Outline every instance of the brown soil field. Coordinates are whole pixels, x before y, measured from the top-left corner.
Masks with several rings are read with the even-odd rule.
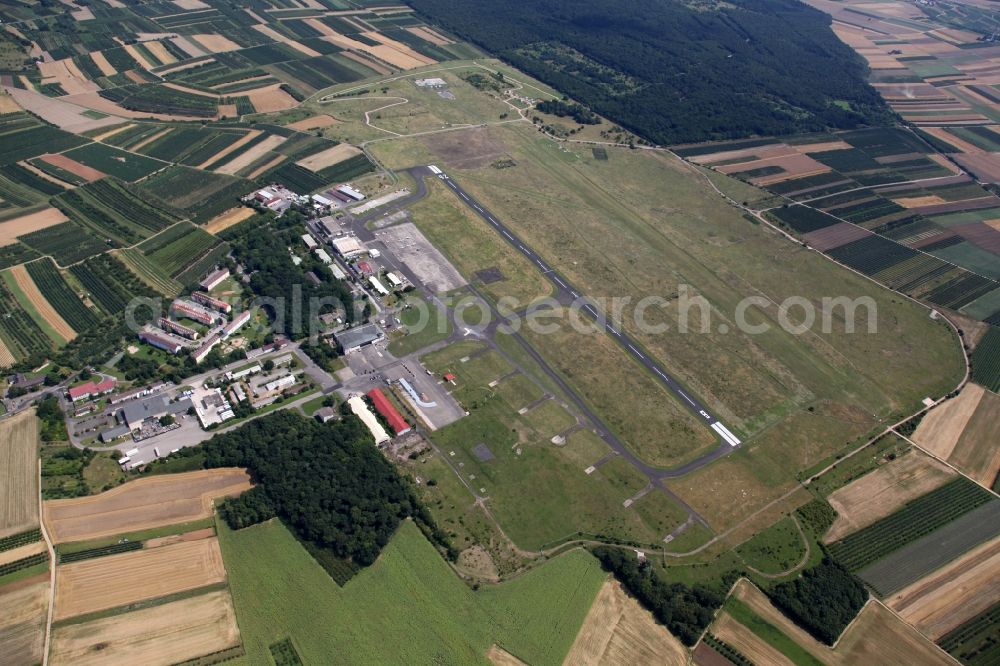
[[[9,94],[4,93],[0,95],[0,114],[6,114],[18,112],[22,110],[20,106]]]
[[[22,581],[0,588],[0,607],[3,611],[0,615],[0,663],[10,666],[30,666],[41,663],[44,646],[44,631],[47,613],[47,606],[49,585],[48,574],[29,581]]]
[[[166,666],[220,651],[239,644],[239,632],[231,599],[227,591],[221,590],[182,600],[89,622],[58,627],[53,631],[50,660],[52,665],[92,666]]]
[[[513,655],[494,644],[491,646],[486,655],[490,662],[496,666],[527,666],[525,663]]]
[[[836,140],[824,142],[791,146],[797,151],[801,153],[813,153],[833,150],[852,149],[851,145],[843,141]]]
[[[113,608],[198,588],[226,581],[226,574],[217,538],[184,542],[152,549],[129,552],[60,565],[56,581],[55,608],[54,619],[59,620],[97,611]]]
[[[189,94],[205,97],[218,100],[220,95],[195,89],[179,84],[169,82],[162,84],[165,87]]]
[[[693,662],[696,666],[731,666],[732,662],[701,641],[692,652]]]
[[[392,73],[392,70],[373,58],[367,57],[360,53],[352,51],[345,51],[341,53],[345,57],[353,60],[372,69],[380,75],[387,75]]]
[[[171,65],[178,61],[177,60],[162,42],[154,40],[149,42],[145,42],[146,48],[161,62],[165,65]]]
[[[1000,472],[1000,449],[997,445],[997,425],[1000,421],[1000,395],[986,391],[983,396],[947,461],[985,486],[991,487]]]
[[[181,9],[190,11],[193,10],[202,10],[211,8],[201,0],[172,0],[173,4],[177,5]]]
[[[4,342],[0,338],[0,368],[5,368],[13,365],[16,361],[16,359]]]
[[[23,265],[11,267],[10,272],[19,288],[24,294],[41,318],[60,336],[67,342],[76,337],[76,332],[58,313],[47,300],[32,279]]]
[[[160,131],[155,133],[131,147],[129,151],[138,152],[143,147],[159,139],[174,129],[170,127],[167,127]]]
[[[94,51],[89,53],[93,61],[105,76],[112,76],[117,73],[117,71],[100,51]]]
[[[270,169],[274,168],[283,161],[288,158],[284,155],[279,154],[274,157],[256,168],[247,175],[247,178],[252,179],[256,178]]]
[[[135,127],[135,123],[126,123],[99,134],[92,137],[94,141],[102,141],[128,129]]]
[[[55,208],[47,208],[40,211],[19,217],[0,223],[0,247],[15,243],[18,236],[49,227],[67,221],[66,216],[59,210]]]
[[[255,211],[251,208],[243,207],[237,207],[229,210],[210,220],[205,226],[205,230],[213,234],[220,232],[254,215]]]
[[[65,188],[70,188],[74,187],[73,185],[48,174],[47,174],[40,169],[32,165],[25,161],[20,161],[18,165],[34,173],[40,177]]]
[[[779,155],[741,163],[715,167],[719,172],[728,174],[769,167],[779,167],[785,171],[767,176],[754,177],[749,180],[754,184],[765,185],[797,177],[802,177],[829,172],[831,168],[818,162],[809,156],[793,152],[789,155]]]
[[[783,143],[777,143],[749,148],[743,148],[712,153],[704,155],[698,155],[687,158],[692,162],[699,164],[715,163],[744,158],[758,159],[765,156],[772,157],[785,154],[793,154],[795,151]]]
[[[150,70],[156,67],[157,65],[146,58],[144,54],[133,45],[125,44],[123,48],[143,69]]]
[[[52,540],[57,543],[114,536],[134,531],[206,518],[213,514],[213,498],[237,495],[251,487],[249,477],[242,469],[223,468],[139,479],[94,496],[44,502],[44,521]]]
[[[236,156],[235,158],[215,170],[220,173],[231,175],[250,165],[284,142],[285,138],[278,135],[272,135],[245,151]]]
[[[437,61],[416,51],[407,45],[396,40],[390,38],[376,31],[362,32],[362,35],[380,43],[390,48],[394,51],[409,59],[416,61],[423,65],[435,64]],[[391,60],[386,60],[391,63],[397,64]]]
[[[713,625],[711,630],[713,634],[735,648],[747,658],[755,664],[765,664],[769,666],[795,666],[795,664],[776,649],[772,647],[746,627],[735,620],[727,612],[721,612]]]
[[[28,557],[46,551],[47,547],[44,541],[38,541],[26,545],[4,551],[0,551],[0,565],[11,563]]]
[[[935,640],[992,606],[1000,600],[1000,539],[994,539],[968,552],[961,557],[909,586],[886,600],[887,605],[920,631]]]
[[[329,115],[323,114],[312,116],[296,122],[288,124],[287,127],[302,131],[325,128],[339,123],[338,120]]]
[[[412,27],[406,28],[407,31],[414,35],[419,37],[432,44],[439,46],[447,45],[453,43],[453,42],[447,39],[430,28],[425,26],[418,27]]]
[[[237,108],[235,104],[219,104],[218,107],[218,114],[220,118],[234,118],[238,115]]]
[[[296,164],[312,171],[316,172],[362,153],[362,151],[353,145],[346,143],[342,143],[300,160]]]
[[[947,201],[937,195],[927,195],[929,196],[907,197],[897,198],[891,199],[901,206],[908,208],[945,203]]]
[[[184,36],[179,36],[171,39],[171,42],[183,51],[193,58],[195,58],[207,55],[205,51],[186,37]],[[185,68],[199,66],[200,62],[186,66]],[[179,68],[175,68],[171,71],[179,71]]]
[[[955,472],[942,463],[913,449],[911,452],[885,464],[832,493],[828,498],[830,505],[837,510],[839,516],[824,537],[825,542],[830,543],[890,515],[909,501],[939,487],[954,477]]]
[[[50,62],[38,62],[37,64],[44,81],[49,80],[59,83],[68,95],[97,91],[101,88],[95,83],[87,79],[71,60],[66,59]]]
[[[188,39],[205,51],[209,53],[227,52],[241,48],[238,44],[221,35],[213,34],[196,34],[187,36]]]
[[[143,544],[144,549],[158,548],[178,543],[196,541],[211,538],[215,536],[215,529],[211,527],[198,530],[195,530],[181,534],[155,538],[147,540]]]
[[[38,427],[33,408],[0,421],[0,538],[25,531],[39,525],[38,507],[39,501],[37,457]]]
[[[985,389],[975,384],[969,383],[961,391],[958,397],[944,402],[930,411],[923,419],[911,437],[912,440],[941,459],[948,460],[983,396]]]
[[[803,239],[812,247],[823,251],[838,247],[852,241],[872,235],[870,231],[856,225],[846,222],[840,222],[830,226],[813,232],[809,232],[802,235]]]
[[[617,581],[608,580],[602,587],[594,601],[572,646],[564,661],[566,665],[603,664],[671,664],[682,666],[687,663],[687,653],[683,645],[662,626],[655,622],[650,612],[642,608],[636,600],[628,595]]]
[[[97,180],[106,176],[103,172],[75,161],[65,155],[59,154],[46,154],[39,157],[42,161],[65,170],[90,182]]]
[[[957,162],[969,171],[976,175],[977,178],[985,182],[1000,182],[1000,165],[997,165],[996,153],[978,153],[974,154],[959,154],[954,156]]]
[[[203,169],[209,165],[238,150],[244,145],[251,141],[262,132],[259,130],[252,130],[245,135],[240,139],[213,155],[198,166],[198,168]]]
[[[299,103],[297,100],[280,88],[280,83],[240,93],[249,97],[254,107],[258,113],[267,113],[277,111],[285,110],[296,107]]]

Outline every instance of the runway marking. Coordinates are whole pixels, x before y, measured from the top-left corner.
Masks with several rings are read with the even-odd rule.
[[[608,330],[613,334],[618,337],[621,337],[621,333],[613,327],[609,325],[608,326]]]
[[[678,393],[691,405],[696,407],[696,403],[683,391],[678,391]]]
[[[563,289],[567,288],[565,283],[557,276],[554,276],[553,278]]]
[[[524,245],[519,244],[518,246],[526,255],[528,252]]]
[[[579,298],[579,294],[576,292],[571,290],[571,294],[572,294],[574,298]]]
[[[463,192],[459,192],[460,195],[464,200],[469,201],[469,199]]]
[[[514,240],[512,236],[505,230],[502,230],[503,235],[505,236],[512,241]]]
[[[731,446],[736,447],[741,443],[739,439],[733,435],[721,422],[717,421],[710,426]]]

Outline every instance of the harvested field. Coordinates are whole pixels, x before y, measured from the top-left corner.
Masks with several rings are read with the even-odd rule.
[[[681,666],[687,663],[687,654],[682,644],[661,625],[655,622],[650,612],[641,607],[637,601],[626,593],[619,582],[609,579],[603,585],[588,613],[572,647],[564,660],[565,664],[674,664]]]
[[[0,663],[10,666],[28,666],[41,663],[44,644],[44,630],[46,618],[49,585],[48,574],[0,587],[0,608],[5,609],[0,615]]]
[[[938,195],[925,195],[927,196],[907,197],[893,198],[892,200],[898,204],[906,208],[912,208],[922,206],[940,204],[947,201]]]
[[[42,161],[53,166],[63,169],[73,174],[90,182],[97,180],[106,176],[103,172],[88,166],[82,164],[62,154],[46,154],[37,158]]]
[[[34,91],[11,88],[9,92],[23,108],[37,115],[47,122],[69,132],[80,133],[122,122],[121,114],[117,117],[110,115],[104,118],[96,119],[84,115],[88,107],[68,102],[63,99],[50,98]],[[95,93],[88,93],[79,97],[85,98],[91,95],[99,100],[108,102]],[[109,102],[111,109],[108,113],[114,114],[122,110]]]
[[[828,498],[829,503],[837,510],[839,516],[824,537],[825,542],[830,543],[891,514],[909,501],[942,485],[953,478],[955,473],[945,465],[930,457],[914,450],[880,467],[832,493]]]
[[[312,171],[317,172],[355,156],[361,154],[362,151],[353,145],[346,143],[342,143],[332,147],[298,161],[296,164]]]
[[[911,438],[915,442],[938,457],[947,460],[951,455],[969,421],[976,410],[983,396],[985,389],[975,384],[969,383],[963,388],[958,397],[947,401],[936,407],[925,416]]]
[[[190,11],[195,10],[202,10],[211,8],[201,0],[172,0],[173,4],[177,5],[181,9]]]
[[[54,619],[58,620],[98,611],[109,609],[223,582],[226,576],[218,541],[216,538],[197,541],[184,542],[158,548],[129,552],[60,565],[56,583]]]
[[[38,439],[38,427],[33,408],[0,421],[0,537],[17,534],[38,525],[38,493],[36,448]]]
[[[766,664],[770,666],[796,666],[793,662],[776,649],[771,646],[727,613],[723,611],[716,620],[711,630],[713,634],[733,647],[755,664]]]
[[[253,208],[239,207],[227,211],[209,221],[205,226],[205,230],[212,234],[215,234],[228,228],[256,214]]]
[[[0,552],[0,565],[11,563],[46,551],[47,547],[45,541],[37,541],[28,544]]]
[[[526,666],[525,663],[513,655],[494,644],[490,648],[486,655],[490,662],[496,666]]]
[[[13,365],[17,359],[11,352],[1,338],[0,341],[0,368],[4,368]]]
[[[21,111],[21,107],[17,103],[9,94],[4,93],[0,95],[0,114],[6,114],[15,113]]]
[[[286,160],[286,156],[279,154],[267,162],[257,167],[247,175],[247,179],[254,179],[271,169],[276,167],[284,161]]]
[[[419,53],[404,43],[394,40],[376,31],[359,33],[365,37],[378,42],[384,46],[369,47],[372,54],[392,64],[405,69],[437,63],[434,59]],[[392,53],[388,53],[387,49],[391,49]],[[415,62],[419,64],[408,64]]]
[[[133,45],[125,44],[123,47],[126,52],[137,62],[138,62],[143,69],[150,70],[158,66],[154,63],[149,61],[142,52]]]
[[[39,315],[58,335],[68,342],[76,337],[76,332],[59,314],[39,290],[23,265],[11,267],[10,272],[17,285]]]
[[[47,209],[19,217],[0,223],[0,247],[15,243],[18,236],[59,224],[68,220],[62,212],[55,208],[47,208]]]
[[[886,604],[931,639],[936,640],[1000,601],[1000,537],[984,544],[888,598]]]
[[[813,248],[824,251],[838,247],[873,234],[868,230],[847,222],[841,222],[818,230],[803,234],[802,238]]]
[[[205,518],[213,514],[213,498],[238,495],[251,486],[248,476],[242,469],[224,468],[138,479],[96,496],[44,502],[44,519],[53,542],[60,542],[93,539],[118,535],[134,531]]]
[[[375,59],[353,51],[345,51],[341,53],[345,57],[350,59],[371,69],[380,75],[388,75],[393,71]]]
[[[225,164],[215,170],[216,172],[231,175],[248,166],[284,142],[287,138],[277,135],[271,135]]]
[[[129,666],[137,663],[146,666],[165,666],[221,651],[239,643],[239,632],[231,600],[227,590],[218,590],[194,597],[103,619],[60,627],[53,631],[50,663],[78,666]]]
[[[219,95],[211,92],[207,92],[175,83],[169,82],[162,84],[164,87],[188,94],[211,98],[217,100],[219,99]]]
[[[969,475],[980,483],[988,487],[992,486],[1000,473],[1000,449],[997,445],[997,425],[1000,421],[1000,395],[986,391],[969,421],[947,461]]]
[[[195,530],[181,534],[158,537],[146,540],[143,544],[144,549],[158,548],[178,543],[196,541],[204,539],[209,539],[215,536],[215,527],[202,528],[204,529]]]
[[[70,59],[48,62],[38,62],[37,66],[43,78],[43,82],[56,82],[70,95],[96,91],[101,88],[95,83],[90,81],[79,71]]]
[[[224,36],[216,34],[197,34],[186,37],[205,52],[212,53],[226,52],[240,49],[239,45]]]
[[[299,103],[297,100],[280,88],[280,84],[274,84],[266,87],[243,92],[250,100],[258,113],[266,113],[284,110],[296,107]]]
[[[114,128],[99,134],[92,137],[94,141],[101,142],[113,136],[137,126],[132,123],[126,123]]]
[[[324,114],[313,116],[287,125],[287,127],[301,131],[306,131],[316,129],[326,128],[339,123],[339,121],[331,116]]]
[[[200,57],[206,55],[205,51],[186,37],[182,36],[178,36],[169,41],[193,58]],[[183,67],[186,68],[197,66],[197,64],[194,64]],[[171,71],[180,71],[180,68],[175,68]]]
[[[108,76],[109,77],[117,74],[117,71],[109,62],[102,52],[98,51],[92,51],[89,55],[104,76]]]
[[[196,167],[203,169],[242,147],[254,139],[261,134],[261,130],[252,130],[240,139],[213,155]]]
[[[406,28],[407,31],[436,46],[443,46],[453,43],[452,41],[447,39],[430,28],[426,26],[421,26],[419,27],[412,27]]]

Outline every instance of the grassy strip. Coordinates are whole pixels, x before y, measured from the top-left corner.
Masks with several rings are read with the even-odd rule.
[[[99,539],[64,543],[56,545],[56,550],[61,560],[66,554],[77,553],[112,546],[124,540],[140,542],[155,538],[174,535],[178,535],[205,528],[214,527],[215,523],[212,516],[194,521],[147,529]]]
[[[757,636],[787,657],[794,663],[801,666],[823,666],[822,662],[817,659],[778,628],[759,616],[748,606],[734,597],[730,597],[724,606],[724,610],[729,613],[732,617],[749,629]]]
[[[0,576],[0,587],[22,580],[42,574],[47,574],[49,569],[49,562],[43,562]]]
[[[41,533],[40,529],[36,528],[27,531],[5,537],[0,540],[0,552],[23,546],[41,540]]]

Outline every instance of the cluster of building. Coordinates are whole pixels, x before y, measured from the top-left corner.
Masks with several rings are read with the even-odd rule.
[[[172,402],[164,395],[157,395],[141,400],[130,400],[114,413],[117,425],[100,433],[101,441],[107,443],[113,442],[130,435],[137,442],[179,426],[175,425],[160,425],[160,419],[165,416],[176,417],[187,412],[194,406],[190,398],[184,398]]]
[[[251,319],[252,311],[248,310],[235,315],[231,304],[210,295],[210,291],[230,277],[230,270],[223,268],[211,272],[199,283],[200,289],[191,293],[189,298],[177,298],[171,303],[169,316],[157,318],[156,325],[148,327],[138,333],[139,340],[175,356],[195,342],[201,342],[191,353],[196,363],[201,363],[213,349],[233,335]],[[203,341],[199,331],[176,320],[187,319],[209,327],[209,333]]]
[[[409,432],[411,427],[380,389],[373,389],[366,394],[377,413],[383,417],[393,432],[393,436],[399,436]],[[382,447],[390,442],[392,438],[361,396],[352,396],[347,402],[351,410],[362,422],[366,426],[373,437],[377,446]],[[325,420],[323,415],[319,420]]]
[[[115,389],[116,383],[115,378],[108,378],[98,382],[89,381],[83,384],[67,389],[67,395],[70,401],[74,404],[111,393]]]
[[[243,198],[244,202],[256,204],[273,211],[279,216],[294,204],[305,204],[309,203],[309,198],[298,194],[279,184],[273,184],[260,189]]]

